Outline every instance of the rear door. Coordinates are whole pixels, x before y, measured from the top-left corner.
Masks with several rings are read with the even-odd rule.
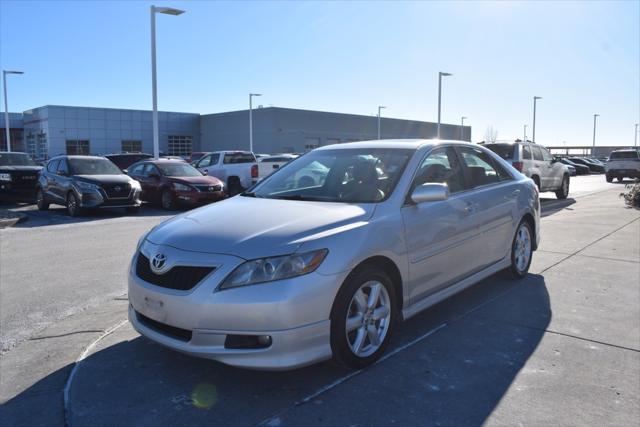
[[[157,168],[154,164],[150,163],[145,163],[142,171],[142,175],[140,181],[142,190],[145,195],[145,200],[151,201],[155,201],[159,200],[160,196],[160,187],[162,183],[162,176]]]
[[[142,199],[146,201],[150,201],[144,187],[143,183],[145,178],[143,172],[145,165],[144,163],[139,163],[131,166],[128,170],[128,175],[137,181],[140,182],[142,190]]]
[[[57,173],[57,169],[60,159],[53,159],[47,163],[46,167],[46,171],[43,171],[42,176],[42,181],[43,190],[46,195],[47,199],[50,201],[60,202],[59,195],[55,190]]]
[[[540,146],[534,145],[530,145],[533,155],[533,162],[535,166],[539,173],[540,183],[540,191],[546,191],[553,187],[553,177],[550,170],[549,166],[549,162],[545,162],[545,160]]]

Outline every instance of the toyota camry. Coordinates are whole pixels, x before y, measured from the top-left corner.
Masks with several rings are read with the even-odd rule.
[[[397,323],[500,271],[519,279],[526,275],[539,239],[539,197],[534,183],[492,152],[478,145],[452,141],[422,140],[389,140],[360,142],[320,147],[290,162],[248,190],[236,197],[173,217],[141,237],[129,270],[129,320],[140,334],[171,349],[241,367],[264,369],[291,369],[331,358],[348,367],[359,368],[375,362],[385,351]]]

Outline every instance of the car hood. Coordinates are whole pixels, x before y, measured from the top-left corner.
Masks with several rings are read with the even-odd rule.
[[[157,245],[168,245],[179,249],[191,251],[232,255],[247,259],[294,253],[304,241],[315,236],[326,236],[344,229],[351,225],[368,221],[375,209],[375,204],[354,204],[294,201],[237,196],[232,198],[179,215],[159,225],[147,236],[147,240]]]
[[[214,177],[210,176],[197,176],[193,177],[169,177],[172,181],[185,184],[198,185],[220,185],[222,182],[218,179]]]
[[[102,184],[129,184],[133,179],[127,175],[121,174],[123,175],[75,175],[73,176],[79,180],[99,185]]]
[[[5,166],[0,165],[0,172],[20,171],[29,172],[39,172],[43,169],[42,168],[41,166],[23,166],[3,165]]]

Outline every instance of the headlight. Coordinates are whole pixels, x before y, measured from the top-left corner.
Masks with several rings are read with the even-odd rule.
[[[133,179],[130,183],[131,187],[135,190],[140,190],[141,188],[140,183],[138,181],[134,180]]]
[[[173,186],[176,191],[190,191],[194,190],[190,186],[178,183],[173,183]]]
[[[327,248],[306,253],[259,259],[245,262],[235,269],[225,280],[218,289],[226,289],[278,280],[290,278],[310,273],[316,270],[325,258],[328,252]]]
[[[77,181],[75,184],[79,189],[87,191],[98,191],[99,187],[97,185],[89,183],[82,181]]]
[[[12,177],[11,174],[7,173],[0,173],[0,181],[12,181]]]

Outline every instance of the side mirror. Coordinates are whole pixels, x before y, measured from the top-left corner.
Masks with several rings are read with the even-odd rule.
[[[208,175],[208,173],[207,169],[204,169],[200,172],[204,175]]]
[[[411,195],[411,199],[414,203],[418,204],[426,202],[443,201],[449,199],[449,190],[447,184],[439,183],[427,183],[416,187]]]
[[[125,174],[128,174],[128,172],[129,174],[128,169],[124,169],[121,171]]]

